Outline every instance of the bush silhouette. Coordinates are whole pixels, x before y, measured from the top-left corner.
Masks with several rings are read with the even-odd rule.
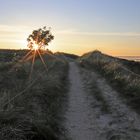
[[[34,46],[37,45],[37,49],[45,49],[45,48],[48,44],[50,42],[54,39],[54,36],[51,34],[50,29],[51,28],[47,29],[46,27],[46,26],[37,30],[33,30],[32,34],[29,35],[27,39],[28,43],[28,48],[30,49],[34,49]]]

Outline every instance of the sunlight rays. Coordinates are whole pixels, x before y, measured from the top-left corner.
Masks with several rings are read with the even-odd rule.
[[[46,47],[54,38],[54,37],[51,32],[51,28],[48,28],[47,30],[46,25],[45,27],[37,29],[38,30],[33,30],[33,32],[28,36],[27,41],[28,42],[27,46],[29,49],[29,50],[26,55],[21,58],[21,59],[15,56],[16,59],[20,59],[16,62],[15,60],[15,63],[12,69],[13,70],[18,70],[18,66],[19,68],[21,64],[29,61],[30,63],[31,61],[31,66],[29,74],[29,81],[31,81],[32,76],[34,69],[35,60],[37,57],[37,55],[39,60],[40,58],[40,61],[43,65],[47,73],[48,71],[48,69],[43,57],[41,56],[45,53],[44,52],[48,51],[49,52],[47,48]]]
[[[38,60],[37,56],[39,56],[39,58],[44,67],[46,72],[48,72],[48,69],[44,59],[42,56],[42,52],[41,54],[40,50],[36,49],[37,50],[33,49],[35,50],[29,50],[29,52],[28,52],[19,60],[17,60],[19,61],[15,63],[13,67],[12,65],[12,68],[8,71],[11,72],[15,70],[15,69],[19,67],[21,63],[25,63],[31,61],[31,65],[29,75],[29,81],[31,81],[32,76],[34,69],[34,65],[37,58]],[[50,54],[48,51],[47,54]],[[44,49],[43,51],[45,51]]]
[[[25,61],[29,60],[29,58],[32,52],[32,51],[31,49],[28,53],[15,63],[10,70],[10,72],[14,70],[14,68],[15,68],[21,63]]]
[[[31,50],[19,61],[23,62],[25,60],[26,62],[27,57],[31,55],[29,54],[31,54],[33,50]]]
[[[36,51],[34,51],[32,61],[31,68],[29,76],[29,80],[30,82],[31,78],[34,66],[35,59],[36,55]]]
[[[42,62],[46,70],[47,72],[48,70],[47,65],[46,64],[42,56],[41,57],[41,53],[37,50],[37,51],[39,55],[40,59]]]
[[[37,57],[38,55],[39,57],[39,58],[42,63],[44,67],[46,72],[48,72],[48,69],[46,64],[42,56],[42,55],[38,49],[35,50],[31,52],[34,54],[27,56],[29,57],[25,60],[27,61],[31,59],[32,59],[31,63],[31,67],[29,77],[29,81],[31,81],[32,76],[34,69],[35,60]]]
[[[40,79],[38,78],[43,78],[45,73],[48,73],[48,69],[44,59],[42,55],[46,55],[52,53],[45,47],[48,46],[49,41],[50,43],[54,38],[55,37],[51,34],[50,29],[48,30],[47,31],[46,27],[41,28],[43,29],[34,30],[32,34],[27,38],[28,43],[27,47],[28,45],[29,50],[28,51],[26,50],[22,52],[24,53],[17,55],[19,54],[15,53],[12,61],[13,67],[12,65],[10,69],[8,72],[12,74],[16,74],[14,75],[17,76],[17,72],[20,72],[21,69],[24,69],[27,74],[29,74],[27,78],[27,86],[21,91],[16,95],[5,103],[4,106],[12,102],[16,98],[20,96],[28,90],[34,85],[36,81],[41,82],[39,81]],[[45,69],[42,72],[42,68],[40,73],[37,68],[40,70],[40,68],[41,64],[44,64],[43,65]],[[38,63],[38,61],[36,63],[36,59],[39,60],[37,59],[41,60],[39,62],[39,67],[36,67],[36,70],[35,67],[35,62],[37,65]],[[18,88],[16,87],[17,91],[18,93]],[[13,81],[14,83],[16,82],[14,81]],[[33,71],[35,70],[35,72]],[[16,86],[16,83],[15,85]]]

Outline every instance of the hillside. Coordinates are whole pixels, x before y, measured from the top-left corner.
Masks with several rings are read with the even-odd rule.
[[[29,50],[1,50],[0,53],[0,139],[5,140],[82,140],[140,140],[140,111],[139,107],[140,91],[139,63],[137,62],[121,59],[104,54],[99,51],[95,51],[87,53],[80,57],[76,55],[63,53],[53,53],[49,51],[30,52]]]
[[[104,54],[99,51],[95,51],[87,53],[80,57],[78,61],[81,66],[88,69],[97,71],[104,77],[105,77],[112,87],[113,87],[121,93],[120,96],[125,97],[123,98],[127,99],[127,103],[130,105],[140,113],[139,107],[140,105],[139,101],[140,97],[140,62],[131,61],[114,57]]]
[[[1,58],[0,65],[0,139],[5,140],[17,140],[15,139],[22,140],[43,140],[45,139],[50,140],[59,139],[65,136],[61,134],[63,133],[64,129],[61,122],[66,104],[65,100],[67,100],[67,94],[65,94],[68,89],[68,82],[67,78],[68,70],[68,63],[59,59],[54,55],[49,53],[41,54],[44,61],[44,64],[41,59],[37,55],[33,66],[33,61],[32,60],[33,56],[32,52],[27,59],[23,59],[26,53],[25,51],[9,50],[2,50],[0,53]]]

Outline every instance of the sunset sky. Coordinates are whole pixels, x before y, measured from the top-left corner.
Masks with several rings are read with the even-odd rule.
[[[54,34],[55,38],[48,48],[54,51],[60,51],[78,54],[80,55],[86,52],[91,51],[97,49],[103,52],[111,55],[120,56],[131,56],[140,56],[140,0],[0,0],[0,48],[21,49],[26,48],[26,39],[31,32],[35,29],[45,26],[52,28],[52,34]]]

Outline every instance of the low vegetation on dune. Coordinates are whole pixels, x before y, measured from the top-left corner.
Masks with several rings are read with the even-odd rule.
[[[71,54],[60,52],[56,52],[55,55],[56,56],[60,58],[65,61],[70,61],[68,62],[76,60],[78,57],[77,55]]]
[[[135,73],[140,75],[140,62],[134,61],[129,60],[129,61],[125,59],[119,59],[120,62],[126,67],[130,70],[134,72],[135,72]]]
[[[107,81],[121,93],[121,97],[122,96],[126,98],[128,103],[140,113],[139,104],[140,106],[139,98],[140,100],[140,74],[139,76],[140,71],[139,66],[140,68],[140,63],[138,62],[131,61],[125,60],[110,56],[104,54],[98,51],[93,51],[95,52],[92,52],[85,54],[78,59],[79,64],[83,67],[91,70],[95,70],[97,71],[107,79]]]
[[[6,53],[9,51],[6,50],[4,55],[4,56],[8,56],[3,59],[1,55],[0,68],[0,139],[3,140],[9,140],[7,139],[14,140],[16,139],[21,140],[51,140],[64,139],[60,136],[64,135],[65,130],[62,125],[63,115],[64,111],[65,111],[68,82],[67,78],[68,70],[68,63],[62,60],[53,54],[49,53],[41,54],[44,61],[44,64],[39,57],[40,56],[36,56],[33,69],[32,68],[32,60],[30,59],[27,61],[17,61],[23,57],[26,52],[24,51],[14,51],[14,53]],[[8,60],[9,55],[13,54]]]
[[[119,131],[121,126],[124,137],[128,136],[125,132],[133,120],[133,116],[120,100],[117,93],[130,105],[139,113],[140,113],[139,105],[140,106],[139,100],[140,98],[140,63],[126,60],[106,55],[98,51],[91,52],[79,57],[75,55],[58,52],[54,54],[50,51],[47,51],[36,48],[29,50],[1,50],[0,53],[0,140],[65,140],[71,137],[65,123],[66,118],[69,118],[72,123],[72,127],[69,123],[71,130],[76,130],[74,129],[85,125],[85,121],[88,117],[88,111],[91,109],[87,106],[91,104],[94,110],[94,115],[100,116],[105,115],[111,118],[110,122],[114,121],[114,125],[118,126],[113,132]],[[84,119],[76,118],[82,116],[84,108],[83,101],[87,101],[86,115],[81,117]],[[81,125],[73,119],[73,114],[77,120],[81,119]],[[106,132],[110,131],[110,124],[108,123]],[[94,122],[99,122],[100,118],[95,117]],[[74,83],[69,89],[69,81]],[[67,110],[70,110],[71,118],[70,115],[66,115]],[[83,105],[80,113],[79,111],[79,102],[81,107]],[[82,87],[82,80],[79,80],[82,76],[84,91]],[[81,76],[75,77],[80,71]],[[101,128],[104,127],[101,122],[99,124]],[[125,115],[122,118],[121,114],[123,111]],[[124,118],[128,118],[126,125]],[[69,65],[70,67],[70,73],[68,77]],[[120,122],[116,121],[116,115]],[[76,60],[80,69],[77,68]],[[109,83],[114,88],[111,88],[108,84]],[[71,103],[71,109],[69,109],[70,101]],[[90,126],[90,120],[87,129]],[[135,130],[132,125],[131,129]],[[75,115],[77,113],[82,115]],[[112,132],[111,136],[114,135]],[[90,103],[90,98],[92,99]],[[88,101],[88,97],[90,97]]]

